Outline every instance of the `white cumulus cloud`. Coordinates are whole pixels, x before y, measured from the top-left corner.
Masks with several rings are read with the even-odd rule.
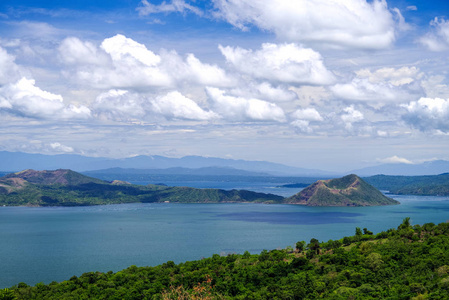
[[[213,112],[202,109],[197,103],[178,92],[174,91],[161,95],[145,95],[131,92],[124,90],[110,90],[99,95],[94,104],[94,111],[95,115],[104,120],[127,121],[150,121],[156,117],[161,116],[167,119],[200,120],[209,120],[218,118],[218,115]]]
[[[284,112],[280,107],[273,103],[253,98],[249,99],[227,95],[225,95],[225,91],[215,88],[210,87],[206,88],[206,92],[216,112],[227,119],[237,121],[271,121],[284,122],[286,119]]]
[[[60,45],[58,49],[59,55],[61,60],[65,63],[70,64],[93,65],[103,65],[107,63],[107,56],[103,52],[99,51],[95,45],[90,42],[86,41],[82,41],[79,39],[74,37],[70,37],[63,40]]]
[[[184,59],[174,51],[162,51],[158,55],[144,45],[119,34],[103,41],[100,47],[95,47],[90,43],[81,41],[76,38],[68,38],[64,40],[59,48],[60,56],[63,62],[75,69],[65,73],[68,77],[72,77],[84,84],[88,84],[96,88],[109,89],[140,89],[163,88],[172,88],[182,84],[197,84],[223,86],[230,85],[233,81],[227,76],[226,72],[217,66],[203,63],[191,53]],[[90,55],[90,60],[84,57]]]
[[[353,105],[349,106],[344,109],[343,110],[344,113],[340,115],[341,120],[345,123],[345,128],[350,131],[353,127],[353,123],[356,123],[361,121],[365,119],[363,113],[355,109]]]
[[[442,18],[435,17],[430,23],[433,28],[431,31],[419,39],[420,43],[427,47],[432,51],[443,51],[449,49],[449,22]]]
[[[417,67],[403,67],[398,69],[392,68],[383,68],[373,71],[366,69],[356,71],[356,76],[348,83],[342,83],[334,85],[330,89],[337,98],[359,101],[365,101],[369,102],[374,106],[382,105],[388,102],[399,102],[409,98],[416,93],[416,87],[412,84],[422,76]]]
[[[35,80],[23,78],[15,83],[6,85],[0,88],[0,109],[12,114],[25,117],[48,119],[85,119],[90,118],[91,114],[90,109],[84,106],[64,105],[62,96],[50,93],[41,89],[35,85]]]
[[[247,98],[255,98],[272,102],[288,102],[297,99],[297,94],[293,91],[289,89],[287,85],[280,85],[274,86],[268,82],[263,82],[259,83],[250,81],[251,82],[243,81],[240,86],[235,88],[231,90],[231,94],[235,96],[239,96]]]
[[[241,73],[251,75],[252,77],[266,79],[279,82],[297,84],[329,84],[334,81],[334,77],[332,73],[325,68],[321,55],[317,52],[308,48],[304,48],[295,44],[281,44],[263,43],[261,49],[255,51],[244,49],[239,47],[219,46],[220,51],[225,57],[227,62]]]
[[[381,159],[378,159],[378,161],[382,163],[395,164],[413,164],[413,162],[405,158],[394,155],[394,156]]]
[[[58,142],[53,142],[55,143],[50,143],[49,145],[51,149],[57,152],[61,152],[68,153],[74,152],[74,149],[72,147],[64,145]]]
[[[292,117],[297,119],[311,121],[323,121],[323,118],[315,108],[307,108],[305,109],[299,109],[292,113]]]
[[[381,68],[373,72],[368,69],[364,69],[356,71],[356,75],[361,78],[368,78],[369,82],[376,83],[387,82],[394,86],[400,86],[412,83],[419,75],[419,69],[415,67],[403,67],[398,69],[386,67],[385,68]]]
[[[19,76],[19,70],[18,66],[14,63],[15,59],[14,56],[10,55],[6,50],[0,47],[0,85],[6,84],[11,82],[11,80],[17,80]]]
[[[93,110],[96,116],[103,120],[127,121],[143,119],[146,114],[145,108],[143,106],[143,100],[140,95],[123,90],[112,89],[97,96],[97,97],[93,105]]]
[[[291,117],[295,120],[291,122],[291,125],[301,132],[306,133],[310,133],[314,132],[310,125],[310,122],[315,121],[323,121],[323,118],[315,108],[308,108],[304,109],[299,109],[292,113]]]
[[[444,132],[449,132],[449,99],[433,98],[421,98],[417,101],[413,101],[405,105],[401,105],[408,111],[403,117],[404,120],[413,127],[418,129],[424,131],[438,130]]]
[[[218,115],[213,112],[206,111],[199,107],[197,103],[178,92],[174,91],[167,94],[163,96],[158,97],[150,102],[154,111],[161,114],[167,117],[174,118],[197,120],[208,120],[218,118]]]
[[[214,0],[216,11],[216,17],[221,18],[240,29],[247,30],[249,25],[254,25],[264,30],[272,31],[280,38],[287,41],[300,42],[319,42],[331,45],[369,49],[380,49],[389,47],[395,40],[395,25],[394,17],[391,13],[385,0],[376,0],[372,1],[360,0],[298,0],[294,1],[288,0],[268,0],[264,1],[244,0]]]

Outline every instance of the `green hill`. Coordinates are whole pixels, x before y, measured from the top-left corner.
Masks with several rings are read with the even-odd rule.
[[[440,196],[449,196],[449,173],[446,173],[438,175],[418,176],[398,176],[378,175],[364,178],[366,181],[380,189],[389,191],[394,194]]]
[[[92,183],[105,184],[106,182],[102,180],[95,178],[86,176],[68,169],[60,169],[52,171],[37,171],[29,169],[23,171],[9,174],[0,179],[0,180],[17,179],[17,178],[22,179],[30,183],[42,185],[51,185],[55,184],[68,185],[76,185],[88,183]]]
[[[284,203],[298,204],[310,206],[373,206],[399,204],[399,202],[387,197],[375,188],[364,181],[356,175],[352,174],[341,178],[326,180],[320,180],[309,186],[298,193],[290,197],[285,199]]]
[[[231,202],[252,202],[279,203],[285,198],[275,195],[242,190],[198,189],[186,187],[170,187],[158,185],[150,185],[144,186],[134,185],[121,181],[115,181],[111,183],[83,175],[70,170],[41,171],[26,170],[21,172],[10,174],[0,178],[0,205],[24,205],[47,206],[71,206],[112,204],[144,202],[142,203],[155,202],[210,203]]]

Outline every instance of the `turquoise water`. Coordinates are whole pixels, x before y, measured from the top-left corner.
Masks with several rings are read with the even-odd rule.
[[[131,204],[85,207],[49,207],[45,208],[21,207],[0,207],[0,289],[22,282],[33,285],[40,282],[62,281],[89,271],[118,271],[131,265],[144,266],[158,265],[169,260],[180,262],[208,257],[213,254],[242,253],[246,250],[256,254],[265,249],[283,248],[294,245],[297,241],[315,238],[324,241],[354,234],[356,227],[367,228],[376,233],[399,225],[404,217],[411,217],[412,224],[439,223],[449,219],[449,197],[428,197],[394,196],[402,205],[379,207],[350,207],[346,208],[308,207],[293,205],[233,204]]]

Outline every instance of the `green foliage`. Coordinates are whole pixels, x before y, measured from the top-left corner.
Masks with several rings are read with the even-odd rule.
[[[17,297],[14,292],[13,290],[7,288],[5,289],[0,289],[0,300],[13,300],[17,299]]]
[[[449,291],[449,222],[437,225],[429,223],[422,226],[413,226],[409,224],[407,228],[390,229],[381,235],[361,235],[366,241],[354,243],[355,236],[347,237],[340,240],[320,243],[315,239],[311,240],[306,254],[284,250],[262,251],[259,255],[246,252],[242,255],[233,254],[226,256],[214,255],[210,258],[177,264],[171,261],[155,267],[139,267],[133,266],[116,273],[89,272],[62,282],[46,284],[40,283],[33,287],[22,283],[5,290],[0,290],[0,299],[447,299]],[[404,229],[413,232],[412,237],[419,235],[418,241],[402,234]],[[346,247],[340,247],[344,242],[350,242]],[[316,252],[314,247],[319,247],[320,251]],[[408,221],[404,221],[399,227]]]
[[[296,250],[299,252],[303,252],[304,251],[306,242],[304,241],[298,241],[295,246],[296,246]]]

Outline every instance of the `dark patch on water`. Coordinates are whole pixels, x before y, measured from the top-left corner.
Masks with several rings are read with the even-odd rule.
[[[447,206],[437,206],[439,207],[435,206],[414,206],[414,208],[418,209],[422,210],[420,209],[427,210],[436,210],[449,211],[449,207]]]
[[[299,225],[315,225],[339,223],[356,223],[357,221],[350,218],[354,218],[364,216],[364,214],[356,213],[328,212],[310,213],[312,212],[241,212],[239,213],[218,214],[217,217],[225,218],[229,220],[253,222],[260,222],[272,224]]]

